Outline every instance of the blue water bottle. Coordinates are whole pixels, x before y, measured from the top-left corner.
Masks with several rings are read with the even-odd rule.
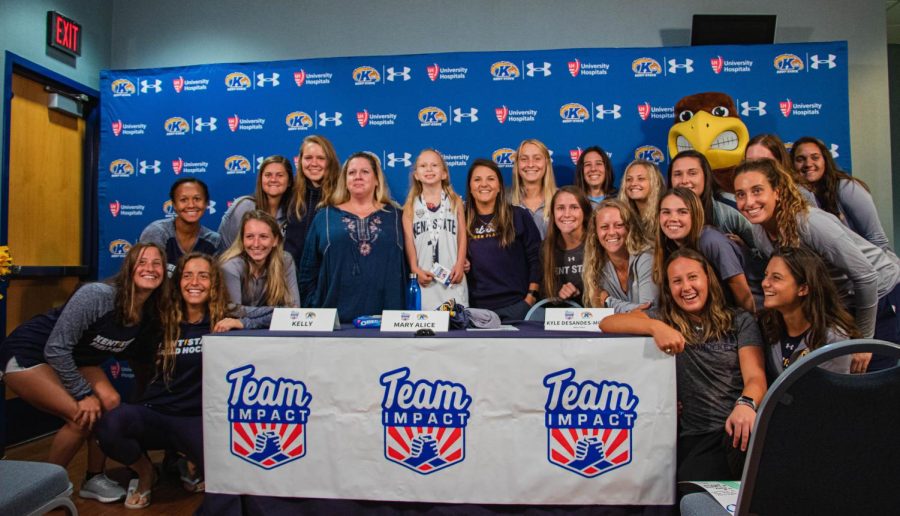
[[[421,290],[418,282],[416,273],[409,273],[409,282],[406,294],[406,310],[421,310]]]

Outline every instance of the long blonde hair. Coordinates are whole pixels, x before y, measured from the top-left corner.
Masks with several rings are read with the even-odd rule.
[[[550,206],[552,202],[552,198],[557,188],[553,169],[552,160],[548,148],[540,141],[536,139],[525,139],[520,144],[517,150],[513,173],[511,196],[511,201],[513,205],[522,205],[525,197],[525,186],[520,176],[519,168],[521,160],[519,159],[525,145],[530,144],[536,146],[544,157],[545,161],[545,169],[541,186],[544,199],[543,217],[545,221],[549,219],[551,212]]]
[[[361,158],[367,160],[372,167],[375,174],[376,181],[376,185],[374,193],[374,201],[385,206],[390,205],[396,207],[400,206],[391,198],[389,188],[385,180],[384,174],[379,159],[374,155],[368,152],[356,152],[347,158],[338,176],[326,205],[334,207],[346,202],[350,199],[350,193],[347,187],[347,182],[346,177],[348,172],[349,164],[353,159]]]
[[[664,185],[660,169],[655,163],[642,159],[638,159],[631,162],[626,168],[621,180],[618,199],[625,203],[637,214],[642,225],[644,234],[651,242],[656,239],[658,227],[658,202],[664,189]],[[640,210],[636,202],[628,197],[626,180],[630,171],[634,166],[641,166],[647,169],[650,187],[644,211]]]
[[[163,337],[161,346],[157,357],[158,370],[162,372],[164,380],[167,384],[171,380],[177,351],[177,342],[181,335],[180,324],[185,321],[186,308],[180,284],[184,269],[188,262],[198,259],[206,261],[210,267],[210,287],[206,310],[210,328],[215,327],[216,323],[230,315],[228,308],[229,304],[228,292],[220,269],[214,258],[199,252],[192,252],[181,257],[176,266],[172,279],[175,286],[171,290],[168,306],[168,310],[164,311],[162,317]]]
[[[241,220],[239,235],[228,249],[219,258],[220,263],[223,264],[234,258],[240,258],[244,262],[246,274],[242,279],[242,290],[248,289],[251,275],[251,260],[244,247],[243,241],[246,224],[251,220],[257,220],[268,225],[276,241],[276,245],[271,250],[264,265],[266,271],[265,306],[280,306],[287,307],[296,306],[299,300],[293,300],[284,279],[285,275],[283,240],[278,224],[272,216],[262,210],[252,210],[244,214]],[[240,303],[240,299],[232,301]]]
[[[310,135],[303,140],[300,146],[298,157],[296,178],[294,182],[293,194],[291,208],[297,221],[301,220],[306,210],[307,180],[302,169],[302,161],[304,153],[310,144],[321,146],[326,158],[326,167],[321,186],[322,194],[318,207],[324,206],[333,189],[337,177],[340,171],[339,160],[332,144],[327,138],[319,135]]]
[[[609,255],[600,243],[597,231],[597,220],[600,210],[607,208],[612,208],[618,211],[628,232],[625,241],[627,251],[630,257],[644,252],[651,247],[644,235],[642,225],[636,213],[625,203],[618,199],[607,198],[600,202],[590,217],[585,244],[584,257],[584,265],[582,274],[584,287],[583,302],[586,307],[599,307],[599,297],[601,289],[601,280],[604,274],[604,268],[609,259]],[[606,280],[612,281],[613,277]]]
[[[405,216],[408,212],[411,218],[415,201],[423,193],[423,186],[421,182],[414,177],[417,169],[418,161],[425,153],[431,152],[437,155],[442,169],[445,175],[441,181],[441,187],[443,192],[448,196],[452,210],[455,214],[462,201],[459,195],[453,189],[449,177],[449,170],[443,155],[435,149],[431,148],[426,148],[421,151],[413,164],[410,179],[410,188],[406,199],[403,205],[403,211]]]

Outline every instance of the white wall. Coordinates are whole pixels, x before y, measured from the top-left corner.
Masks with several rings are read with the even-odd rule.
[[[110,67],[110,50],[112,19],[112,4],[107,0],[0,0],[0,69],[5,69],[5,52],[9,51],[81,84],[96,89],[99,84],[99,70]],[[48,51],[46,45],[46,21],[47,11],[56,11],[82,24],[82,55],[71,64],[71,59],[59,59],[57,51]],[[4,85],[0,79],[0,98],[5,98]],[[0,120],[2,120],[5,103],[0,103]],[[0,160],[3,160],[2,147],[0,147]]]
[[[751,2],[692,0],[555,0],[444,0],[266,0],[150,1],[114,0],[111,64],[115,68],[146,68],[220,62],[248,62],[317,57],[405,54],[464,51],[546,49],[587,47],[688,46],[693,13],[777,14],[778,20],[777,42],[848,40],[850,59],[850,114],[854,173],[874,186],[873,191],[887,234],[893,235],[888,97],[885,3],[881,0],[758,0]]]

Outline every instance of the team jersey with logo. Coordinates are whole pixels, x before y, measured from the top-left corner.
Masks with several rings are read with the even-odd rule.
[[[447,193],[442,193],[440,206],[429,208],[420,197],[414,200],[412,223],[413,238],[419,267],[430,272],[436,262],[448,269],[452,269],[458,259],[458,235],[460,230],[457,213]],[[469,306],[467,282],[464,277],[461,283],[446,286],[437,279],[421,289],[422,300],[421,304],[422,310],[432,310],[451,298],[465,306]]]

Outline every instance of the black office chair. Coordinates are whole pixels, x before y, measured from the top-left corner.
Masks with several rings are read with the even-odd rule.
[[[900,346],[882,341],[861,339],[827,345],[800,359],[774,382],[760,406],[745,465],[735,515],[884,514],[893,513],[900,503],[900,366],[862,375],[838,374],[816,367],[824,362],[841,355],[863,352],[879,353],[900,361]],[[716,514],[712,498],[704,494],[691,494],[682,499],[682,515]],[[722,514],[729,514],[719,506]]]

